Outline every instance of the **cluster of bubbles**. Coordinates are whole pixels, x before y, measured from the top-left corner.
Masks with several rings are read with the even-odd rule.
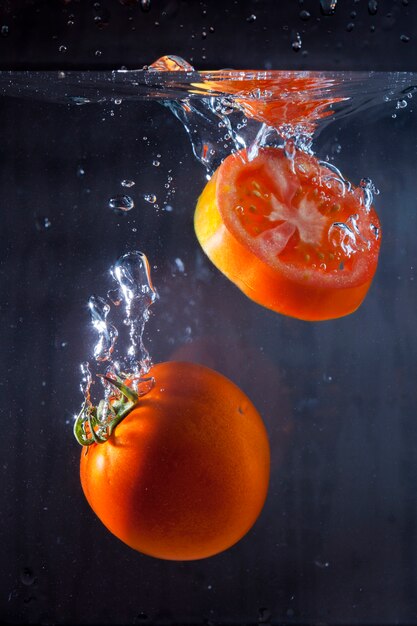
[[[151,357],[143,341],[144,328],[149,318],[151,305],[155,302],[157,295],[152,283],[149,264],[146,255],[138,251],[133,251],[121,256],[111,269],[111,275],[117,287],[109,291],[106,298],[92,294],[88,302],[92,325],[98,337],[93,352],[94,363],[105,370],[99,374],[112,377],[121,376],[132,381],[132,387],[137,391],[140,384],[145,380],[152,364]],[[116,350],[119,333],[118,327],[109,320],[112,305],[124,308],[123,324],[128,328],[128,344],[125,353]],[[85,402],[89,407],[92,403],[90,395],[93,382],[90,364],[88,361],[81,364],[82,381],[81,388]],[[115,391],[113,386],[102,377],[101,380],[104,387],[105,401],[108,410],[108,399]],[[106,419],[106,409],[102,413],[102,419]],[[143,387],[140,394],[143,395]]]

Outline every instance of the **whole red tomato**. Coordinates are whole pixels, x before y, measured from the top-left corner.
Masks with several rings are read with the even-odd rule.
[[[145,554],[164,559],[189,560],[208,557],[229,548],[245,535],[257,519],[265,501],[269,480],[270,452],[267,434],[261,418],[252,403],[241,390],[228,379],[211,369],[191,363],[168,362],[155,365],[150,372],[155,381],[153,389],[139,400],[136,406],[117,426],[104,444],[94,443],[81,453],[81,483],[87,500],[99,518],[112,533],[131,547]]]

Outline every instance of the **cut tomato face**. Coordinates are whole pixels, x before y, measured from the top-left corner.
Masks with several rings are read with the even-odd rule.
[[[248,117],[255,119],[268,125],[279,128],[287,124],[292,125],[301,124],[305,131],[313,132],[318,121],[334,113],[330,106],[345,99],[328,94],[335,85],[335,80],[323,76],[318,73],[294,72],[277,71],[273,73],[273,78],[241,78],[233,80],[224,79],[217,81],[210,80],[196,85],[203,90],[209,89],[225,94],[230,94]],[[252,72],[246,71],[242,73],[248,75]]]
[[[340,175],[336,169],[301,151],[294,151],[289,158],[282,148],[263,148],[250,160],[245,150],[228,156],[207,185],[198,202],[195,217],[196,234],[205,252],[218,268],[252,299],[273,310],[304,320],[324,320],[343,316],[352,312],[360,305],[370,285],[377,266],[380,243],[380,227],[377,215],[366,199],[363,189],[354,187]]]

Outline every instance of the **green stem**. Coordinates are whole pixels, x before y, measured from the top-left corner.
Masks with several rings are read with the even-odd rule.
[[[110,438],[115,428],[138,404],[139,397],[137,393],[122,382],[118,380],[105,376],[99,375],[119,390],[123,394],[125,401],[119,401],[112,406],[113,410],[117,406],[116,416],[105,425],[106,431],[106,435],[102,435],[99,431],[104,427],[98,418],[96,407],[91,406],[86,400],[83,404],[74,424],[74,435],[78,443],[83,446],[89,446],[95,443],[99,444],[104,443]],[[88,434],[86,431],[86,425],[88,425]]]

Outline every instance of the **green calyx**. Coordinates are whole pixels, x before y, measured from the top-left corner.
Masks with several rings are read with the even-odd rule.
[[[97,407],[93,406],[86,400],[83,404],[74,424],[74,435],[78,443],[83,446],[89,446],[95,443],[99,444],[104,443],[109,439],[117,425],[137,406],[139,398],[139,394],[123,383],[122,379],[99,375],[105,380],[116,388],[120,393],[120,397],[115,400],[111,403],[101,400]]]

